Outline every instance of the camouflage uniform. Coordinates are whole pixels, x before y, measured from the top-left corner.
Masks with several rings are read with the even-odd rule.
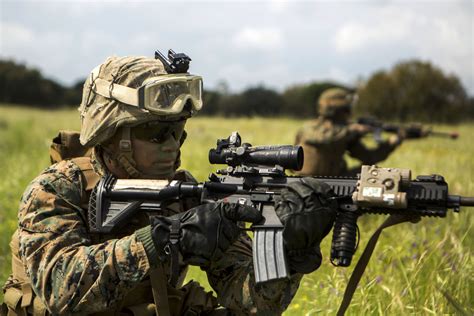
[[[20,259],[26,273],[27,280],[20,280],[21,276],[13,275],[7,281],[6,288],[12,287],[21,288],[21,284],[29,283],[34,291],[52,314],[89,314],[114,310],[125,304],[138,304],[152,302],[151,290],[146,297],[139,298],[131,296],[141,287],[148,274],[150,265],[143,245],[132,232],[148,223],[148,218],[137,218],[120,235],[110,236],[95,236],[88,232],[87,215],[87,203],[91,189],[85,181],[81,169],[74,160],[64,160],[46,169],[41,175],[31,182],[22,197],[18,216],[19,220],[19,227],[15,233],[19,245],[12,245],[13,251],[18,250],[13,256]],[[242,235],[239,241],[235,243],[221,261],[213,263],[207,272],[210,283],[217,292],[220,304],[232,310],[237,314],[249,314],[266,311],[272,314],[279,314],[287,307],[297,289],[301,275],[293,275],[291,281],[281,281],[268,285],[256,287],[254,283],[251,246],[251,241],[247,235]],[[179,205],[169,205],[164,211],[167,216],[190,207],[190,201],[184,201]],[[181,266],[181,285],[184,278],[186,267]],[[95,163],[95,171],[100,173],[99,164]]]
[[[316,119],[305,124],[298,132],[294,143],[303,147],[305,157],[303,169],[298,174],[305,175],[336,176],[343,176],[354,175],[359,169],[348,170],[344,156],[347,151],[351,156],[359,160],[364,164],[373,164],[386,159],[389,155],[398,145],[387,141],[381,142],[376,148],[372,149],[367,148],[361,141],[363,134],[345,120],[338,117],[338,107],[348,107],[347,100],[341,100],[339,103],[332,101],[334,103],[325,103],[326,98],[325,93],[331,96],[342,94],[345,97],[348,93],[341,89],[329,89],[320,97],[320,116]]]
[[[44,170],[37,178],[32,181],[22,196],[18,216],[18,227],[11,241],[13,272],[5,284],[5,302],[9,306],[8,315],[83,314],[110,315],[153,315],[155,310],[149,306],[154,302],[149,277],[152,267],[150,253],[153,249],[150,233],[140,228],[149,225],[149,217],[144,213],[119,233],[112,235],[91,234],[88,227],[88,204],[91,190],[106,170],[100,155],[94,150],[91,158],[84,157],[61,161]],[[217,302],[233,314],[279,314],[286,309],[297,290],[302,274],[294,273],[289,280],[283,280],[269,284],[256,286],[254,282],[251,239],[243,232],[241,236],[228,250],[222,259],[212,263],[207,271],[209,282],[217,293]],[[167,290],[170,310],[173,315],[191,314],[196,315],[217,308],[216,299],[199,287],[195,282],[182,286],[188,266],[181,262],[179,282],[174,288],[169,285]],[[194,200],[184,200],[177,203],[164,206],[161,215],[167,216],[184,211],[196,204]],[[174,178],[186,181],[194,180],[187,172],[177,172]],[[169,267],[165,264],[162,279],[168,280]]]

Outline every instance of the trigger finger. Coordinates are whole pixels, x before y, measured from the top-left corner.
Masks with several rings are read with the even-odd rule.
[[[225,216],[229,219],[235,221],[243,221],[247,222],[256,223],[262,220],[262,215],[258,210],[253,207],[246,205],[232,203],[230,204],[225,204],[223,208]]]

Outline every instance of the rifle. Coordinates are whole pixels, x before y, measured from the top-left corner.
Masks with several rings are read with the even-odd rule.
[[[189,183],[177,181],[126,179],[117,179],[110,175],[102,178],[91,194],[89,208],[89,225],[92,232],[108,233],[121,229],[137,211],[159,211],[163,202],[177,200],[188,197],[198,197],[201,203],[221,201],[251,205],[260,210],[265,221],[253,226],[253,259],[256,283],[260,283],[289,277],[289,273],[283,243],[283,226],[274,210],[274,201],[282,189],[292,182],[301,181],[301,177],[285,175],[285,168],[299,170],[303,164],[303,149],[299,146],[261,146],[253,147],[247,143],[242,143],[239,133],[234,132],[229,138],[217,140],[217,148],[209,150],[209,161],[213,164],[227,164],[227,168],[219,170],[209,176],[209,180],[201,183]],[[336,217],[331,248],[331,262],[337,266],[349,266],[356,248],[357,230],[357,218],[364,213],[445,217],[449,208],[458,213],[461,206],[474,206],[474,198],[448,194],[448,185],[441,175],[418,176],[412,181],[410,169],[382,168],[375,166],[362,166],[359,177],[350,178],[324,177],[314,177],[330,185],[335,193],[339,207]]]
[[[413,139],[426,137],[430,136],[443,137],[448,137],[452,139],[457,139],[460,135],[456,132],[443,132],[435,131],[430,127],[425,127],[422,125],[417,123],[413,123],[406,125],[400,125],[388,123],[378,120],[373,117],[361,117],[356,120],[357,124],[365,125],[371,128],[372,132],[374,133],[374,137],[377,142],[381,142],[381,133],[384,132],[399,134],[404,134],[405,138],[409,139]]]

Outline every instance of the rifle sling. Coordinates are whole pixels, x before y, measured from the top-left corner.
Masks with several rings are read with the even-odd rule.
[[[343,316],[348,308],[351,301],[354,293],[369,261],[377,243],[379,237],[383,229],[402,223],[410,221],[412,222],[418,218],[411,215],[390,215],[374,233],[373,233],[355,267],[348,283],[345,290],[342,302],[337,313],[337,316]]]
[[[163,267],[160,262],[157,267],[151,267],[149,272],[150,280],[152,287],[152,292],[155,304],[155,311],[157,316],[170,316],[170,308],[168,300],[168,295],[166,279],[166,275],[164,271]]]

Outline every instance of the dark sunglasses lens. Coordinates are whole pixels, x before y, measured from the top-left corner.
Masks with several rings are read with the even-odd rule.
[[[134,127],[132,130],[132,135],[136,138],[142,140],[149,141],[155,143],[160,143],[164,141],[171,136],[177,140],[181,138],[184,128],[184,121],[183,123],[163,124],[163,123],[158,126],[156,125],[146,125]]]

